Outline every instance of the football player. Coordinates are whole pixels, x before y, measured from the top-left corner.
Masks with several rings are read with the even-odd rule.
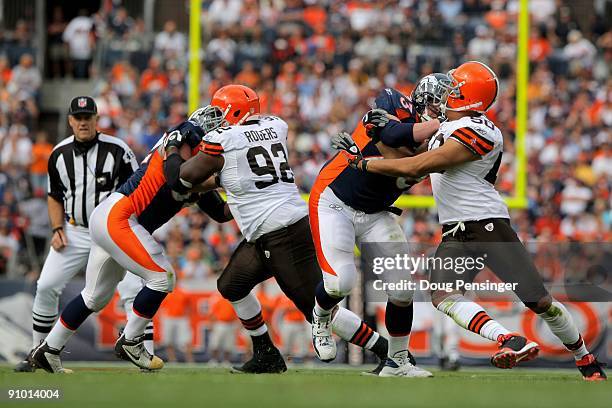
[[[167,168],[179,170],[167,176],[176,192],[181,194],[217,173],[218,184],[226,191],[228,204],[244,237],[218,280],[218,291],[233,304],[237,315],[252,339],[254,352],[253,358],[235,370],[248,373],[270,373],[286,371],[286,365],[278,349],[273,345],[261,313],[261,305],[251,291],[256,285],[273,276],[283,291],[310,322],[316,287],[321,278],[309,225],[306,203],[300,197],[288,159],[287,140],[288,126],[281,118],[260,114],[259,98],[252,89],[239,85],[228,85],[218,90],[213,96],[211,104],[219,109],[226,125],[208,133],[205,137],[198,154],[185,162],[176,152],[176,146],[168,146]],[[343,308],[337,308],[330,326],[343,339],[373,351],[383,359],[387,352],[387,341],[353,313]]]
[[[162,245],[153,238],[153,232],[168,221],[186,205],[195,203],[217,222],[225,222],[232,218],[226,204],[216,191],[200,192],[210,190],[214,183],[208,181],[180,194],[170,189],[164,174],[165,147],[169,145],[180,145],[182,157],[188,158],[199,145],[205,132],[199,123],[206,123],[210,131],[221,122],[203,118],[216,111],[207,107],[194,112],[189,120],[168,131],[159,141],[134,174],[115,192],[94,209],[90,218],[90,231],[93,244],[86,268],[86,285],[82,292],[65,307],[60,318],[44,341],[29,354],[28,359],[36,368],[42,368],[49,372],[65,373],[71,371],[63,368],[59,354],[69,339],[91,313],[99,311],[110,301],[118,284],[128,270],[141,277],[145,284],[133,300],[132,313],[128,313],[128,322],[115,347],[117,357],[131,362],[142,369],[157,370],[163,368],[163,360],[148,352],[144,346],[145,331],[166,295],[173,290],[176,277],[170,262],[165,256]]]
[[[577,367],[586,381],[606,380],[602,366],[588,350],[568,310],[548,293],[530,256],[511,227],[507,207],[494,186],[503,153],[503,137],[499,130],[484,114],[494,103],[500,90],[496,74],[482,62],[470,61],[449,72],[441,109],[449,121],[442,124],[438,133],[429,141],[429,151],[415,157],[391,160],[367,160],[347,134],[339,136],[344,141],[337,144],[352,167],[362,172],[415,178],[430,174],[434,196],[443,233],[436,257],[442,259],[475,258],[486,254],[485,263],[502,281],[516,283],[515,292],[525,305],[544,320],[552,332],[574,356]],[[511,368],[522,362],[535,358],[540,350],[538,344],[516,333],[511,332],[489,316],[481,306],[463,296],[463,290],[435,291],[430,296],[435,307],[452,318],[462,327],[498,343],[499,349],[491,358],[491,363],[498,368]],[[456,283],[455,271],[434,266],[430,280],[439,283]],[[480,270],[474,267],[464,279],[474,277]]]
[[[317,288],[312,330],[314,348],[319,358],[325,360],[333,359],[336,353],[336,346],[329,329],[332,308],[350,293],[357,280],[357,271],[354,258],[354,244],[380,243],[377,252],[389,247],[402,248],[407,254],[409,250],[405,235],[392,214],[401,214],[400,210],[392,206],[399,196],[414,184],[416,180],[364,173],[350,167],[344,157],[338,153],[320,171],[310,194],[309,209],[311,228],[317,251],[317,257],[323,273],[323,280]],[[371,158],[395,158],[413,155],[422,142],[433,135],[441,122],[425,109],[424,90],[427,84],[438,84],[435,77],[427,76],[418,83],[414,95],[419,97],[409,98],[394,89],[388,88],[382,90],[375,99],[375,109],[367,112],[353,133],[353,137],[364,156]],[[432,376],[429,372],[416,367],[409,357],[408,347],[413,317],[412,290],[387,290],[385,323],[389,334],[389,347],[385,366],[379,376],[423,377]],[[422,122],[421,115],[431,120]],[[404,279],[411,279],[408,272]],[[383,279],[391,277],[383,275]]]

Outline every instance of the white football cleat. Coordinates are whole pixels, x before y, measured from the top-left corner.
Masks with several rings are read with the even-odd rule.
[[[319,316],[313,310],[312,333],[312,337],[314,349],[319,359],[324,362],[330,362],[335,359],[337,352],[335,340],[333,339],[331,325],[332,318],[331,313],[326,316]]]
[[[138,337],[133,340],[129,340],[125,338],[125,334],[122,334],[116,343],[114,348],[116,357],[130,362],[142,369],[154,371],[163,368],[164,362],[158,356],[152,355],[145,349],[143,341],[144,335]]]
[[[386,362],[379,375],[381,377],[405,377],[420,378],[433,377],[432,373],[416,366],[411,363],[409,358],[409,354],[407,350],[403,350],[395,353],[392,357],[388,357]]]

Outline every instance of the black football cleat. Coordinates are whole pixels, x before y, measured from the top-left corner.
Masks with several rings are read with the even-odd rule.
[[[518,365],[519,362],[525,362],[536,358],[539,352],[539,345],[515,333],[498,336],[498,344],[499,350],[491,358],[491,364],[496,367],[503,369],[510,369]]]
[[[607,376],[603,370],[604,363],[599,362],[592,353],[589,353],[580,360],[576,361],[576,365],[582,375],[584,380],[589,381],[603,381],[607,380]]]
[[[69,374],[73,372],[72,370],[63,368],[60,356],[61,350],[54,349],[48,346],[46,342],[43,342],[32,351],[28,357],[28,361],[36,368],[40,368],[50,373],[56,373]]]
[[[24,360],[19,362],[14,368],[14,372],[35,372],[36,370],[36,366],[27,359],[30,357],[31,351],[30,354]]]
[[[164,365],[164,361],[157,356],[152,355],[144,348],[144,335],[138,337],[133,340],[129,340],[122,334],[115,344],[114,350],[117,357],[124,360],[132,363],[143,370],[160,370]]]
[[[231,372],[245,374],[276,374],[286,372],[287,367],[283,358],[277,348],[272,346],[262,350],[255,351],[252,358],[241,366],[239,367],[232,367]]]

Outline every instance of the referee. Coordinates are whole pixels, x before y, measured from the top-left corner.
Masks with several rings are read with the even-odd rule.
[[[69,111],[68,120],[74,134],[55,146],[48,163],[48,210],[52,231],[51,248],[41,272],[33,305],[33,347],[38,346],[52,328],[58,315],[59,297],[67,283],[71,279],[86,265],[91,245],[88,227],[88,218],[96,206],[129,178],[138,167],[134,154],[128,146],[118,138],[97,132],[96,127],[98,119],[96,102],[90,96],[78,96],[71,100]],[[16,371],[34,371],[26,359],[17,365]]]

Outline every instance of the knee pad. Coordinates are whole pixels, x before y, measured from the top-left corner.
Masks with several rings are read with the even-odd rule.
[[[223,273],[217,280],[217,288],[219,292],[223,297],[231,302],[235,302],[244,298],[250,293],[253,288],[248,288],[235,281],[230,278],[230,274]]]
[[[176,281],[176,275],[173,270],[167,270],[165,273],[161,272],[151,272],[145,280],[145,286],[153,290],[161,292],[169,293],[173,291]]]
[[[85,288],[81,293],[81,297],[83,298],[84,303],[87,308],[94,312],[98,312],[104,308],[112,298],[113,293],[109,296],[105,296],[107,299],[96,298],[92,293],[88,293]]]
[[[406,289],[407,290],[388,290],[386,291],[389,301],[396,303],[408,305],[413,302],[414,292],[415,291]]]
[[[344,297],[349,295],[357,280],[357,273],[354,265],[347,265],[347,266],[336,269],[336,275],[323,272],[323,279],[325,290],[331,297]]]

